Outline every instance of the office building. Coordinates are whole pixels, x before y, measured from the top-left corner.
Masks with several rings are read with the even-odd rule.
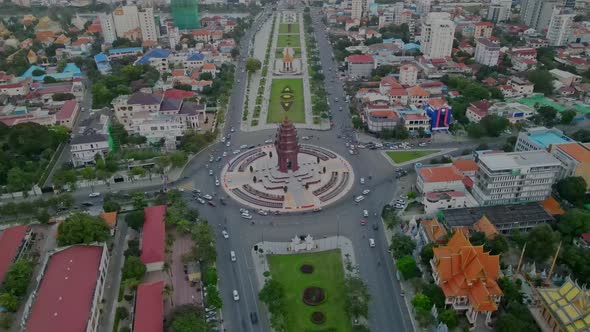
[[[476,62],[490,67],[497,66],[500,53],[500,48],[499,44],[493,43],[489,39],[485,38],[480,38],[476,40],[475,60]]]
[[[173,19],[174,23],[178,29],[183,30],[197,29],[200,28],[200,21],[198,9],[198,0],[172,0],[170,5]]]
[[[101,27],[102,32],[104,40],[107,43],[111,43],[115,40],[117,39],[114,20],[113,21],[113,16],[110,14],[101,13],[99,16]]]
[[[551,145],[555,145],[560,144],[573,142],[573,139],[568,137],[560,130],[556,128],[537,127],[533,128],[527,128],[520,132],[518,136],[514,151],[516,152],[523,151],[549,150]]]
[[[565,46],[570,38],[572,33],[572,27],[574,20],[575,15],[573,12],[567,11],[561,8],[555,7],[552,12],[551,19],[548,28],[546,36],[549,46]]]
[[[554,0],[524,0],[521,6],[521,14],[520,12],[521,19],[526,25],[533,29],[537,30],[539,32],[543,32],[549,25],[553,11],[553,8],[559,5],[559,2]]]
[[[158,27],[156,25],[155,18],[153,12],[153,8],[143,8],[138,11],[139,22],[141,33],[141,37],[143,41],[151,41],[156,42],[158,41],[159,31]]]
[[[488,9],[487,16],[487,20],[492,21],[497,23],[507,21],[511,18],[511,12],[512,0],[492,0]]]
[[[546,151],[537,151],[502,153],[494,153],[481,155],[477,161],[479,169],[476,173],[472,193],[475,198],[481,206],[543,201],[550,195],[552,186],[557,180],[562,167],[561,162]]]
[[[421,47],[421,51],[426,58],[442,58],[450,56],[452,52],[453,41],[455,28],[455,23],[452,21],[449,13],[435,12],[437,13],[429,13],[424,24],[422,24]]]
[[[115,9],[113,13],[113,17],[115,28],[116,33],[119,38],[137,39],[141,39],[141,30],[139,25],[138,8],[134,4],[129,6],[122,6]]]
[[[351,15],[351,19],[359,19],[359,21],[362,17],[363,11],[363,0],[352,0]]]

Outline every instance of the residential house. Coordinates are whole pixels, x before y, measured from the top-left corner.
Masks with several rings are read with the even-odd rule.
[[[479,123],[482,119],[488,115],[488,111],[491,106],[490,102],[487,100],[481,100],[473,102],[467,107],[466,112],[466,116],[469,121],[475,123]]]
[[[548,72],[550,72],[554,78],[563,84],[563,86],[567,86],[568,87],[581,83],[582,79],[582,77],[578,75],[565,71],[558,69],[552,69]]]

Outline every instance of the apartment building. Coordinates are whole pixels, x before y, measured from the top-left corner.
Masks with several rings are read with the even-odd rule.
[[[373,57],[369,55],[349,55],[346,59],[348,66],[348,74],[349,78],[355,79],[364,78],[370,78],[372,71],[376,68],[376,63]]]
[[[546,36],[549,46],[563,46],[567,44],[571,36],[575,13],[563,9],[558,7],[554,7],[552,13]]]
[[[418,71],[417,67],[411,64],[404,64],[399,68],[400,74],[399,79],[399,83],[403,85],[415,86],[417,83]]]
[[[493,43],[489,39],[485,38],[480,38],[476,40],[475,60],[476,62],[490,67],[497,66],[500,53],[500,48],[499,44]]]
[[[426,58],[443,58],[451,55],[455,28],[455,23],[452,21],[449,13],[436,12],[436,13],[429,13],[425,21],[422,25],[421,46],[421,51]]]
[[[561,162],[546,151],[529,151],[527,152],[497,153],[480,155],[477,163],[479,168],[476,173],[472,193],[475,198],[481,206],[508,204],[542,201],[550,195],[552,186],[556,181],[561,170]]]
[[[492,0],[488,9],[487,16],[487,20],[492,21],[497,23],[507,21],[510,19],[512,2],[511,0]]]
[[[549,152],[562,163],[563,169],[559,177],[560,179],[571,176],[583,177],[587,184],[587,191],[590,191],[590,145],[573,141],[572,143],[565,143],[551,146]]]
[[[101,13],[99,16],[103,38],[106,43],[111,43],[117,39],[117,35],[113,18],[114,17],[110,14]]]
[[[559,5],[559,2],[555,0],[524,0],[521,5],[521,9],[520,16],[522,20],[526,25],[535,30],[539,32],[543,32],[549,25],[554,8]]]
[[[143,8],[138,11],[138,16],[142,39],[144,41],[149,41],[158,42],[159,30],[156,24],[153,11],[153,8]]]
[[[517,138],[514,151],[516,152],[523,151],[549,150],[551,145],[556,145],[566,143],[574,142],[572,138],[567,137],[562,131],[556,128],[537,127],[533,128],[527,128],[520,132]]]
[[[141,39],[141,32],[139,22],[138,10],[137,6],[133,5],[127,6],[122,6],[115,9],[112,14],[116,33],[119,38],[137,39]]]
[[[351,14],[351,19],[361,19],[363,14],[363,0],[352,0],[351,3],[352,3]]]

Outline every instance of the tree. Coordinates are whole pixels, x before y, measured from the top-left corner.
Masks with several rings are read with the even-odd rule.
[[[134,192],[131,197],[133,202],[133,208],[137,210],[143,210],[147,205],[145,194],[141,192]]]
[[[15,312],[17,311],[19,307],[21,302],[19,298],[13,294],[9,293],[1,293],[0,296],[0,306],[11,312]]]
[[[121,209],[121,207],[119,203],[111,199],[104,202],[103,206],[103,210],[106,212],[119,212]]]
[[[122,319],[124,320],[125,319],[128,317],[129,317],[129,312],[127,308],[123,307],[117,307],[116,310],[116,315],[117,315]]]
[[[416,276],[417,271],[416,273],[417,268],[416,263],[413,258],[414,257],[409,256],[406,256],[402,257],[396,261],[396,266],[399,271],[405,280],[410,279]]]
[[[423,311],[430,311],[433,305],[431,301],[427,296],[422,293],[418,292],[414,297],[411,302],[412,306],[418,311],[422,310]]]
[[[50,76],[46,76],[43,78],[43,82],[47,84],[56,83],[57,81],[54,77]]]
[[[420,254],[421,262],[423,265],[430,266],[430,261],[433,257],[433,249],[435,245],[432,243],[428,243],[422,247]]]
[[[578,204],[579,205],[583,204],[587,186],[586,180],[582,177],[574,177],[570,176],[563,179],[557,182],[556,187],[560,197],[574,204]]]
[[[485,136],[486,135],[486,131],[484,127],[481,124],[477,123],[472,123],[474,124],[470,124],[467,128],[467,132],[470,138],[481,138]]]
[[[46,210],[48,209],[41,208],[37,210],[36,216],[35,216],[38,221],[43,224],[47,224],[49,221],[51,217],[50,213]]]
[[[543,124],[548,124],[552,123],[555,119],[557,115],[558,111],[554,108],[550,106],[542,106],[537,109],[537,111],[538,115]]]
[[[584,129],[580,129],[570,135],[574,140],[582,142],[589,142],[590,140],[590,130]]]
[[[199,309],[195,308],[189,308],[189,310],[184,311],[178,314],[173,316],[169,328],[165,331],[174,332],[200,332],[209,331],[209,327],[202,314],[199,314]]]
[[[526,256],[534,260],[538,263],[544,263],[551,255],[555,254],[555,250],[559,239],[559,234],[553,231],[548,224],[542,224],[532,229],[527,237],[527,243]]]
[[[205,281],[205,285],[215,285],[217,284],[218,276],[216,268],[211,266],[207,268],[204,280]]]
[[[439,313],[438,317],[439,321],[443,323],[451,330],[458,326],[458,320],[457,315],[455,311],[451,309],[447,309]]]
[[[359,277],[349,277],[345,279],[346,297],[346,309],[350,316],[356,319],[360,317],[368,318],[369,303],[370,299],[370,295],[366,285],[364,283]]]
[[[485,129],[487,136],[494,137],[498,137],[509,125],[509,120],[504,117],[498,115],[492,114],[487,116],[486,116],[481,120],[479,124]]]
[[[255,58],[248,58],[246,61],[246,69],[249,73],[253,73],[259,70],[260,70],[261,66],[262,66],[261,61]]]
[[[413,251],[416,247],[416,243],[412,239],[412,238],[403,234],[396,233],[392,236],[390,248],[392,251],[393,256],[397,259],[402,258],[400,257],[411,255]]]
[[[93,242],[103,242],[107,240],[110,234],[109,227],[102,218],[96,217],[81,213],[75,213],[69,217],[59,225],[58,230],[57,242],[59,246],[64,246],[78,244],[89,244]]]
[[[179,152],[175,152],[170,155],[170,161],[173,167],[182,167],[187,161],[188,159],[187,154],[181,151],[177,151]]]
[[[216,286],[212,285],[207,288],[207,293],[206,302],[208,306],[212,306],[219,309],[222,308],[222,300],[220,296]]]
[[[133,228],[133,229],[138,231],[142,228],[144,221],[144,211],[142,208],[141,210],[133,211],[129,213],[125,216],[125,221],[129,227]]]
[[[590,211],[581,209],[570,209],[563,215],[559,219],[558,225],[558,229],[566,241],[569,242],[584,233],[590,232]]]
[[[141,261],[139,257],[135,256],[130,256],[125,259],[125,262],[122,271],[122,279],[131,279],[140,280],[144,276],[146,272],[146,268],[145,264]]]
[[[576,116],[576,112],[573,110],[567,110],[560,114],[560,120],[561,124],[567,125],[571,123],[575,117]]]
[[[528,73],[528,80],[534,84],[534,91],[542,93],[546,95],[551,95],[553,92],[553,77],[548,70],[540,69],[536,69]]]
[[[422,291],[423,294],[427,296],[430,300],[432,304],[437,305],[435,306],[439,309],[443,309],[445,306],[445,300],[446,298],[441,288],[435,284],[427,284]]]

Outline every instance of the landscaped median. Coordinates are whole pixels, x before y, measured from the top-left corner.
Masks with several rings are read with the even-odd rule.
[[[298,78],[296,79],[273,79],[272,82],[267,121],[269,123],[279,123],[287,116],[293,123],[305,123],[305,111],[303,89],[303,80]]]
[[[295,33],[299,33],[299,24],[297,23],[289,24],[285,23],[281,23],[279,27],[279,32],[280,34]]]
[[[440,152],[440,150],[412,150],[408,151],[389,151],[385,152],[388,157],[395,163],[398,164],[407,162],[421,158],[430,155],[435,154]]]

